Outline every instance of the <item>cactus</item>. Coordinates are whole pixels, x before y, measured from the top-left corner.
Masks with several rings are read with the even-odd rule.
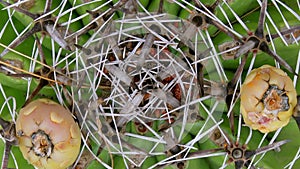
[[[0,89],[0,121],[2,138],[0,153],[3,168],[35,168],[23,156],[18,146],[25,148],[14,136],[22,135],[13,128],[19,116],[21,108],[41,98],[54,100],[69,110],[80,127],[82,142],[77,158],[68,168],[195,168],[200,166],[206,168],[300,168],[299,119],[299,99],[300,87],[298,78],[300,62],[299,34],[300,30],[300,3],[295,0],[247,0],[194,0],[190,1],[180,0],[114,0],[106,1],[102,0],[88,1],[84,0],[42,1],[0,1]],[[268,100],[269,106],[276,106],[272,99],[274,91],[280,107],[280,112],[250,112],[245,110],[249,102]],[[264,90],[266,94],[261,95],[246,85],[253,79],[251,71],[261,75],[257,81],[269,82],[270,87]],[[268,122],[265,117],[277,121],[284,117],[284,122],[269,130],[261,130]],[[279,76],[269,71],[269,80],[265,74],[265,66],[280,73],[283,78],[270,79]],[[281,87],[285,82],[279,81],[286,78],[292,80],[288,87]],[[255,126],[249,123],[249,119],[256,122]],[[255,111],[259,105],[250,110]],[[287,111],[289,115],[281,115]],[[265,123],[256,120],[263,119]]]

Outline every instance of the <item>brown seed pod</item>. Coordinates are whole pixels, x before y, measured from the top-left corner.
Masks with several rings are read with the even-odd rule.
[[[280,69],[267,65],[261,67],[253,70],[246,78],[241,88],[241,107],[240,107],[245,123],[253,129],[256,130],[257,128],[260,132],[265,133],[274,131],[282,127],[287,125],[289,121],[295,107],[297,103],[297,94],[292,81],[287,75],[287,74]]]
[[[25,159],[37,168],[50,169],[61,169],[66,168],[72,164],[76,159],[79,153],[81,141],[81,135],[79,127],[75,122],[68,110],[54,101],[46,99],[39,99],[34,101],[33,101],[20,110],[16,123],[16,130],[20,149]]]

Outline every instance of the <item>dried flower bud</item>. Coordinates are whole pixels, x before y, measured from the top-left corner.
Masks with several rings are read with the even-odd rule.
[[[281,127],[286,126],[288,123],[295,107],[297,103],[297,94],[292,81],[287,75],[287,74],[280,69],[267,65],[261,67],[253,70],[246,78],[241,88],[241,105],[240,109],[246,124],[256,131],[257,128],[260,132],[265,133],[274,131]]]
[[[57,103],[47,99],[39,99],[30,103],[20,110],[18,118],[16,122],[16,130],[20,149],[25,159],[37,168],[52,169],[54,168],[59,169],[64,169],[71,165],[76,159],[80,149],[81,139],[79,126],[76,124],[69,111]]]

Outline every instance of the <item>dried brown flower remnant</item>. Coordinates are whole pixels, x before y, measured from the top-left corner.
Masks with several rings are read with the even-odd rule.
[[[244,83],[241,88],[241,112],[243,116],[245,123],[255,130],[258,129],[260,132],[265,133],[274,131],[281,127],[287,125],[289,121],[295,107],[297,103],[296,91],[293,85],[292,81],[287,75],[287,74],[280,69],[267,65],[261,67],[253,70],[246,78]]]
[[[70,112],[62,106],[51,100],[45,99],[39,99],[30,103],[21,109],[16,124],[16,129],[19,142],[19,146],[24,158],[28,160],[33,165],[38,168],[59,168],[63,169],[71,165],[76,159],[80,149],[81,138],[80,135],[80,129],[72,117]]]

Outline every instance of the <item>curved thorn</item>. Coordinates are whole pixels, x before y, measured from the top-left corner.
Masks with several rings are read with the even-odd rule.
[[[37,36],[35,36],[35,39],[37,44],[38,50],[40,57],[41,61],[43,64],[47,64],[45,58],[44,52],[43,52],[41,44]]]
[[[40,30],[41,32],[41,28],[39,24],[35,24],[33,28],[24,34],[18,39],[10,44],[8,47],[13,49],[14,48],[21,44],[23,41],[35,33],[39,32]],[[9,49],[5,48],[7,49],[4,49],[0,55],[0,58],[5,55],[9,52]]]
[[[291,141],[289,140],[285,140],[277,142],[276,142],[272,144],[259,148],[255,150],[255,155],[258,155],[263,153],[277,148]]]
[[[265,50],[263,51],[265,52],[274,58],[279,64],[285,68],[290,72],[293,73],[293,74],[298,76],[298,75],[289,64],[278,55],[274,52],[268,48]]]
[[[53,24],[48,24],[44,26],[46,30],[53,40],[60,46],[64,49],[69,50],[71,50],[70,46],[68,44],[62,36],[60,32],[55,29]]]
[[[255,42],[251,40],[248,41],[242,45],[236,53],[234,57],[234,59],[235,59],[243,55],[244,54],[245,54],[255,47]]]
[[[78,44],[74,44],[74,46],[83,52],[85,53],[83,54],[90,55],[92,53],[91,49],[87,48],[84,47]]]
[[[8,165],[10,151],[12,146],[11,143],[10,143],[6,141],[5,146],[5,148],[3,156],[1,168],[3,169],[7,169]]]
[[[209,7],[213,9],[213,12],[220,3],[220,0],[217,0]]]
[[[248,57],[248,56],[247,52],[243,58],[242,58],[241,62],[238,67],[235,73],[233,78],[232,79],[228,84],[228,90],[229,92],[227,93],[232,94],[234,94],[230,92],[232,92],[234,87],[236,84],[242,73]]]
[[[299,26],[295,26],[290,28],[286,30],[281,31],[280,34],[285,35],[292,33],[296,31],[299,31],[300,29],[300,24]],[[270,42],[270,39],[274,39],[280,37],[279,33],[274,33],[276,34],[267,35],[266,38],[267,41]]]
[[[233,110],[231,110],[229,118],[229,123],[232,135],[235,135],[234,120],[234,114]],[[230,102],[228,105],[227,101],[226,101],[228,109],[229,111],[230,107]]]
[[[40,81],[38,85],[35,89],[27,99],[23,106],[22,107],[22,108],[26,106],[26,105],[32,101],[32,100],[39,92],[43,87],[49,84],[50,83],[46,80],[42,79],[40,79]]]
[[[33,19],[35,19],[39,16],[28,11],[18,7],[13,4],[6,2],[1,0],[0,3],[1,3],[7,7],[9,8],[13,8],[13,9],[26,15],[32,18]]]
[[[258,26],[255,32],[255,35],[261,38],[265,37],[264,36],[264,26],[266,15],[267,4],[267,0],[264,0],[262,3],[260,15],[258,23]]]
[[[0,117],[0,125],[1,125],[3,130],[7,130],[7,127],[8,129],[11,124],[9,121],[7,121]]]
[[[44,11],[44,13],[48,13],[51,9],[52,4],[52,0],[47,0],[46,3]]]
[[[211,19],[211,24],[215,26],[222,32],[226,34],[235,40],[235,41],[242,42],[238,36],[233,33],[231,29],[228,29],[221,25],[218,21],[212,20]]]
[[[205,155],[209,155],[209,154],[223,150],[225,149],[223,148],[217,148],[213,149],[207,150],[196,151],[198,152],[193,152],[189,153],[188,157],[196,157]]]
[[[160,0],[158,11],[158,13],[163,13],[163,11],[164,1],[162,0]]]

